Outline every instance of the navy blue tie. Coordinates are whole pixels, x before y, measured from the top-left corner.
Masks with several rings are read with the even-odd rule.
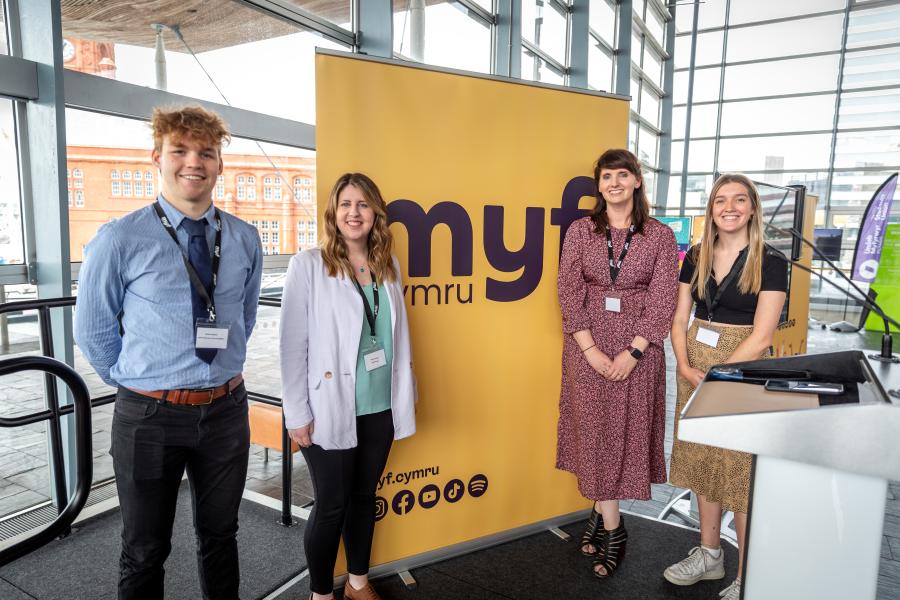
[[[212,278],[212,263],[206,233],[207,222],[205,218],[196,221],[184,217],[182,224],[189,235],[188,252],[189,261],[196,271],[207,292],[211,298]],[[192,283],[191,288],[191,294],[194,322],[198,319],[208,320],[209,314],[207,305]],[[195,349],[196,356],[207,363],[211,363],[217,353],[216,349]]]

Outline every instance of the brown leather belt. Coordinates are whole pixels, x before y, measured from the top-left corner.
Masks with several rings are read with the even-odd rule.
[[[138,394],[173,404],[180,405],[207,405],[224,396],[238,387],[243,381],[242,374],[238,374],[226,383],[213,388],[199,389],[181,389],[148,391],[131,388],[127,388]]]

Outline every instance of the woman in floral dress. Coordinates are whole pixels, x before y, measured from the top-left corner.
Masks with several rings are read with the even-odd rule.
[[[566,232],[559,269],[558,288],[564,335],[557,459],[557,467],[576,474],[580,493],[594,502],[592,512],[580,551],[594,557],[594,573],[599,577],[610,577],[624,558],[628,534],[618,508],[621,499],[650,499],[650,484],[666,482],[664,447],[665,415],[665,362],[663,342],[670,330],[678,291],[677,247],[672,229],[650,217],[638,159],[625,149],[605,151],[595,164],[594,177],[597,188],[597,204],[591,215],[575,221]]]

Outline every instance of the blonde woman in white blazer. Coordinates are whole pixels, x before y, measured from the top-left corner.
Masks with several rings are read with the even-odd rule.
[[[343,597],[352,600],[381,600],[367,578],[375,519],[375,490],[385,466],[393,440],[407,437],[415,433],[415,389],[409,334],[398,263],[391,253],[392,240],[387,221],[386,205],[374,181],[360,173],[342,174],[333,188],[324,216],[324,230],[321,247],[296,254],[290,262],[283,294],[280,339],[284,415],[290,437],[299,444],[310,471],[316,498],[303,538],[309,567],[311,600],[333,599],[333,573],[342,532],[345,544],[349,574]]]

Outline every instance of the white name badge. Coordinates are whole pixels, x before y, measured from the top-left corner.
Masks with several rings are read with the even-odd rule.
[[[699,327],[697,333],[696,340],[701,343],[711,347],[716,348],[719,340],[720,334],[716,331],[702,327]]]
[[[621,298],[615,297],[605,297],[605,309],[608,311],[617,313],[621,312]]]
[[[378,349],[370,351],[364,354],[364,363],[367,373],[379,368],[383,367],[387,364],[385,352],[384,348],[378,348]]]
[[[227,349],[230,327],[226,325],[222,325],[203,321],[198,321],[196,325],[195,348],[202,349]]]

